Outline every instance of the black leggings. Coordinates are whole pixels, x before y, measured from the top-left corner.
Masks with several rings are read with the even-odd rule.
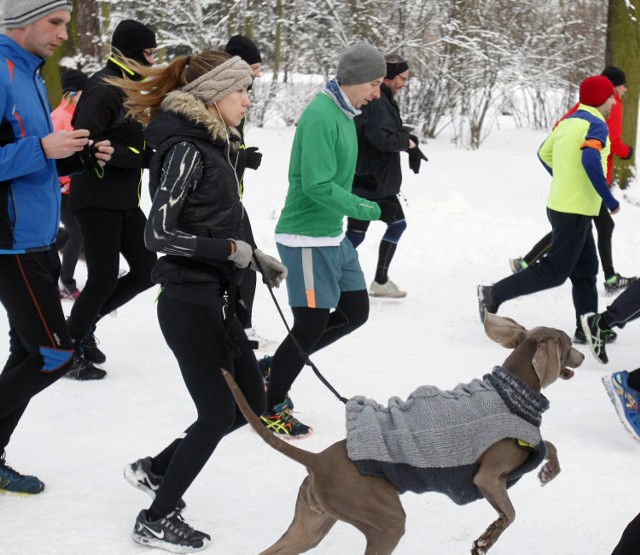
[[[611,555],[638,555],[640,552],[640,514],[638,514],[626,527],[618,544],[614,549]]]
[[[69,208],[69,198],[66,194],[62,195],[61,214],[61,220],[67,233],[67,239],[64,245],[64,251],[62,257],[62,264],[60,276],[60,280],[63,284],[72,288],[76,288],[76,282],[74,278],[75,271],[83,243],[81,230],[78,221]]]
[[[145,216],[139,208],[127,210],[110,210],[99,208],[87,208],[74,213],[82,230],[88,275],[85,286],[73,305],[69,320],[69,331],[73,339],[81,339],[91,332],[98,319],[123,305],[140,293],[153,285],[150,275],[156,260],[156,255],[145,248],[144,241]],[[129,272],[119,279],[120,253],[129,264]]]
[[[222,313],[222,298],[218,306],[195,305],[174,299],[162,294],[159,299],[157,309],[160,326],[167,344],[177,359],[185,384],[197,410],[197,420],[188,428],[184,437],[171,443],[154,461],[159,473],[165,474],[160,487],[150,509],[153,513],[163,516],[174,510],[177,503],[204,466],[223,437],[246,423],[220,371],[223,367],[231,372],[255,413],[262,414],[266,408],[263,382],[254,353],[250,350],[242,350],[240,357],[232,360],[224,340],[225,328]],[[234,323],[236,337],[246,337],[237,319]]]
[[[272,363],[272,373],[268,391],[267,406],[272,407],[285,399],[290,388],[304,366],[308,356],[334,342],[358,328],[367,321],[369,313],[369,298],[366,290],[342,292],[336,310],[301,307],[292,307],[294,322],[290,333],[275,352]],[[302,350],[302,354],[292,339],[292,334]]]

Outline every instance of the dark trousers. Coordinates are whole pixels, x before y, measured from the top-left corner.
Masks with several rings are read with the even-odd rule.
[[[613,550],[612,555],[636,555],[640,554],[640,514],[638,514],[628,525],[624,531],[618,544]]]
[[[605,279],[610,277],[615,274],[612,257],[612,236],[615,224],[606,206],[602,203],[599,214],[592,219],[596,228],[598,237],[597,244],[598,252]],[[537,261],[541,258],[549,251],[552,241],[552,233],[549,233],[538,242],[523,258],[525,262],[529,265]]]
[[[590,312],[597,312],[597,304],[598,298],[596,284],[598,269],[598,260],[592,232],[592,217],[575,214],[562,213],[547,208],[547,214],[552,226],[552,245],[546,256],[523,271],[512,275],[494,284],[493,289],[494,298],[500,303],[522,296],[558,286],[564,283],[568,277],[573,285],[572,293],[576,316],[576,325],[578,325],[580,315]]]
[[[257,272],[247,269],[242,272],[242,278],[238,286],[238,294],[246,310],[246,314],[243,314],[242,324],[245,329],[252,327],[252,314],[257,282]],[[243,227],[243,240],[253,246],[255,246],[255,241],[250,221],[248,215],[245,210],[242,221]]]
[[[263,380],[252,350],[241,350],[240,357],[232,360],[224,339],[226,331],[222,313],[222,299],[218,306],[196,305],[173,299],[162,293],[159,299],[157,309],[160,326],[166,342],[176,358],[186,386],[197,410],[197,419],[187,430],[183,439],[177,439],[155,458],[156,468],[164,477],[150,510],[159,515],[166,515],[174,509],[178,501],[204,466],[222,438],[245,423],[232,395],[220,371],[221,367],[231,372],[255,413],[262,414],[266,408]],[[234,320],[236,337],[246,337],[239,322]]]
[[[0,377],[0,456],[7,445],[13,432],[32,397],[62,377],[69,368],[74,354],[59,297],[58,284],[60,261],[56,249],[45,252],[0,256],[0,301],[7,312],[9,323],[9,355]]]
[[[602,314],[602,322],[608,327],[616,326],[622,328],[628,322],[637,319],[640,315],[640,281],[635,281],[630,284],[613,302]]]
[[[62,257],[62,263],[60,279],[63,284],[75,288],[76,284],[74,277],[76,267],[82,247],[82,233],[78,221],[69,208],[68,195],[62,195],[61,216],[61,220],[64,225],[67,236]]]
[[[369,312],[369,300],[367,290],[343,292],[335,310],[300,307],[292,307],[293,317],[293,326],[290,333],[277,349],[273,357],[271,379],[268,391],[267,406],[271,408],[285,399],[290,388],[304,366],[308,356],[352,332],[366,322]],[[297,340],[302,352],[298,349],[291,335]]]
[[[82,231],[88,275],[85,286],[73,305],[69,320],[69,330],[72,338],[77,339],[85,337],[93,328],[98,319],[123,305],[140,293],[153,285],[150,275],[156,260],[156,255],[145,248],[144,241],[145,216],[139,208],[127,210],[110,210],[99,208],[87,208],[74,213],[80,225]],[[118,279],[120,257],[121,253],[130,267],[129,272]]]

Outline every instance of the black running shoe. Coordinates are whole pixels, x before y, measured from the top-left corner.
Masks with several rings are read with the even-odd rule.
[[[190,553],[205,549],[211,542],[211,537],[207,534],[196,530],[186,523],[179,512],[173,512],[155,521],[147,520],[146,511],[142,510],[138,515],[131,538],[137,543],[166,550],[175,553]]]
[[[26,475],[22,475],[5,463],[4,454],[0,459],[0,492],[4,493],[27,494],[37,494],[41,492],[45,489],[45,485],[36,476]]]
[[[154,500],[157,490],[159,489],[163,476],[155,473],[151,470],[152,465],[152,461],[151,457],[145,457],[134,462],[128,465],[124,468],[124,477],[131,485],[146,493]],[[175,508],[178,511],[183,511],[186,505],[183,499],[179,499]]]
[[[88,360],[82,355],[74,355],[74,359],[72,364],[65,376],[72,379],[83,381],[103,379],[106,375],[106,371],[93,365],[93,363]]]
[[[479,285],[477,288],[477,292],[479,307],[479,313],[482,324],[484,320],[485,311],[494,314],[496,313],[499,307],[499,303],[494,298],[492,286],[487,286]]]
[[[572,342],[575,344],[585,345],[587,342],[583,331],[581,327],[577,327],[574,334]],[[617,338],[617,333],[612,329],[605,330],[601,330],[602,336],[606,344],[614,343]]]
[[[606,352],[604,336],[603,330],[600,327],[601,315],[592,313],[590,314],[585,314],[580,317],[581,325],[582,329],[588,345],[593,355],[601,364],[608,364],[608,357]]]
[[[617,273],[614,274],[614,275],[606,279],[604,283],[605,291],[611,294],[615,293],[627,287],[632,283],[638,279],[637,277],[624,277]]]
[[[98,341],[92,331],[87,336],[80,341],[79,345],[86,359],[95,364],[101,364],[106,362],[106,356],[98,347]]]

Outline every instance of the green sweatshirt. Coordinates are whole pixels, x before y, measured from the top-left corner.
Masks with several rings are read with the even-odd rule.
[[[304,110],[297,127],[291,153],[289,171],[289,187],[284,207],[276,227],[276,233],[301,235],[313,237],[338,237],[343,231],[344,215],[362,220],[375,220],[380,218],[380,209],[377,203],[363,199],[351,193],[358,147],[355,123],[341,111],[330,97],[320,92]]]

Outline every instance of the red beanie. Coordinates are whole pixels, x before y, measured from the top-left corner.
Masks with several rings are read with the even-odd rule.
[[[598,107],[605,103],[615,92],[612,82],[606,77],[601,75],[587,77],[580,85],[579,98],[581,103],[593,107]]]

